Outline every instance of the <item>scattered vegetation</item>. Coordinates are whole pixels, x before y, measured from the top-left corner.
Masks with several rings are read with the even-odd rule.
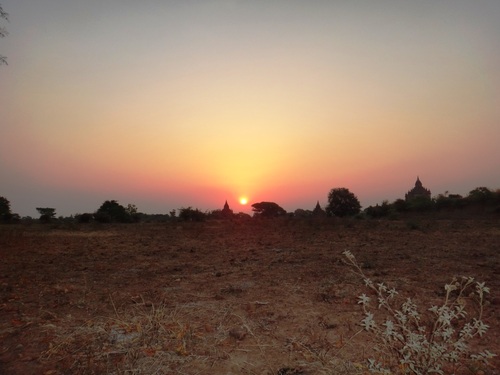
[[[182,221],[188,221],[201,222],[206,220],[207,215],[198,209],[194,209],[190,207],[186,207],[188,208],[181,208],[179,211],[179,219]]]
[[[0,296],[0,360],[3,373],[16,374],[168,374],[198,374],[327,375],[365,375],[370,371],[391,370],[393,374],[409,372],[410,364],[399,364],[400,358],[385,346],[383,339],[387,321],[392,319],[394,336],[388,344],[395,346],[399,322],[383,307],[377,308],[377,291],[368,288],[365,316],[356,301],[363,283],[338,256],[342,248],[363,255],[362,271],[373,280],[373,286],[386,297],[393,288],[400,292],[387,302],[410,317],[411,305],[403,311],[406,294],[419,306],[449,306],[464,301],[468,316],[451,319],[451,326],[440,325],[442,334],[451,327],[456,342],[461,341],[459,333],[469,321],[477,331],[484,329],[473,318],[491,326],[482,337],[478,333],[468,342],[469,355],[456,362],[443,361],[442,370],[445,375],[476,375],[493,374],[499,366],[499,357],[489,358],[500,349],[495,339],[499,332],[495,310],[499,297],[496,279],[499,232],[497,219],[432,222],[435,228],[425,233],[407,230],[403,221],[358,220],[354,218],[314,220],[276,219],[253,219],[246,225],[235,225],[219,220],[203,223],[179,222],[177,217],[170,225],[75,225],[73,230],[59,219],[52,225],[0,226],[1,275]],[[452,274],[481,275],[491,288],[491,295],[483,289],[485,303],[481,303],[473,281],[459,298],[460,288],[448,291],[449,304],[443,304],[446,293],[438,268]],[[421,326],[427,327],[437,316],[433,311],[418,311]],[[362,324],[368,311],[377,325],[368,332]],[[390,273],[387,290],[378,285]],[[427,228],[428,221],[418,217],[420,228]],[[413,320],[409,319],[407,326],[417,335]],[[425,345],[418,335],[413,342]],[[455,350],[447,346],[445,355]]]
[[[55,208],[36,208],[40,215],[40,219],[39,217],[40,222],[44,223],[48,223],[54,220],[56,215],[56,211]]]
[[[83,214],[79,214],[75,215],[77,222],[82,223],[90,223],[93,219],[94,215],[90,213],[85,213]]]
[[[8,21],[8,13],[4,11],[1,4],[0,5],[0,19],[4,19],[4,20]],[[7,30],[3,27],[0,27],[0,38],[7,36],[8,34]],[[3,64],[7,65],[7,58],[4,56],[0,55],[0,65],[4,65]]]
[[[11,212],[10,203],[5,197],[0,196],[0,222],[10,223],[19,221],[19,215]]]
[[[340,217],[353,216],[357,214],[361,211],[361,205],[357,197],[351,192],[346,188],[334,188],[329,192],[328,197],[328,204],[325,210],[328,216],[336,216]]]
[[[434,305],[423,312],[412,298],[399,299],[396,289],[382,283],[376,283],[366,276],[353,254],[346,250],[343,254],[356,273],[362,278],[372,297],[363,293],[358,298],[358,302],[361,306],[365,315],[361,323],[364,330],[374,334],[377,340],[377,358],[368,359],[368,368],[372,373],[391,374],[395,372],[417,375],[455,373],[461,368],[473,363],[477,365],[487,365],[489,360],[496,356],[487,349],[477,353],[471,351],[470,343],[474,340],[483,338],[489,326],[483,322],[483,312],[486,294],[490,292],[483,282],[477,282],[471,277],[454,278],[450,284],[446,284],[444,300],[440,305]],[[376,300],[377,307],[372,307],[372,300]],[[477,310],[471,305],[477,302]]]
[[[431,198],[427,196],[418,196],[408,199],[397,199],[391,203],[386,200],[374,206],[369,206],[362,211],[360,203],[356,195],[351,192],[346,188],[333,188],[328,195],[328,202],[323,212],[318,203],[314,210],[297,209],[293,212],[289,213],[275,202],[261,202],[252,204],[253,218],[293,217],[297,219],[327,217],[367,219],[401,219],[405,217],[411,221],[415,215],[419,216],[431,213],[456,214],[460,213],[471,214],[493,214],[500,213],[500,189],[492,190],[485,187],[479,187],[470,191],[468,195],[464,197],[446,192]],[[96,212],[79,214],[65,218],[61,217],[57,221],[54,208],[38,208],[41,222],[73,221],[75,223],[88,223],[94,221],[101,223],[133,223],[141,221],[148,222],[197,221],[229,219],[238,221],[250,219],[250,215],[243,213],[234,214],[231,210],[216,210],[204,212],[196,208],[189,207],[176,210],[163,214],[148,214],[139,212],[135,205],[129,203],[126,208],[114,200],[106,200]],[[19,215],[11,212],[10,203],[6,198],[0,196],[0,222],[9,223],[22,221],[28,223],[34,220],[30,217],[25,217],[21,219]]]
[[[449,194],[448,192],[440,194],[433,198],[419,196],[409,200],[398,199],[392,203],[385,201],[380,205],[370,206],[363,211],[368,217],[375,218],[389,217],[404,213],[453,212],[468,210],[473,211],[500,213],[500,189],[493,191],[485,187],[479,187],[470,191],[466,197],[456,194]]]
[[[252,209],[255,217],[261,217],[268,218],[275,217],[286,216],[287,214],[286,210],[285,210],[277,204],[273,202],[261,202],[259,203],[252,204]]]
[[[109,200],[104,202],[94,215],[95,220],[102,223],[110,223],[114,222],[119,223],[127,223],[138,222],[140,217],[138,213],[135,205],[129,204],[127,208],[121,205],[115,200]]]

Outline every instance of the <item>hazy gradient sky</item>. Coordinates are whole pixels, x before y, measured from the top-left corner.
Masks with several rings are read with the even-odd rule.
[[[226,198],[234,212],[251,210],[238,204],[239,196],[246,195],[251,203],[272,200],[291,212],[297,208],[312,209],[318,200],[324,206],[330,188],[346,187],[358,196],[363,206],[401,198],[414,185],[417,175],[434,196],[445,191],[464,195],[477,186],[500,188],[500,1],[425,0],[365,1],[276,1],[44,0],[0,0],[11,21],[0,23],[9,30],[9,36],[0,40],[0,54],[8,57],[9,65],[0,67],[0,195],[10,200],[13,212],[38,217],[35,207],[54,207],[59,216],[94,211],[107,199],[116,199],[122,204],[134,203],[141,212],[166,213],[172,209],[190,206],[206,210],[221,208]]]

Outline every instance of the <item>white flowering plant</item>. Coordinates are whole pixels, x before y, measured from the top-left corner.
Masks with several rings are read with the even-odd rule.
[[[375,349],[381,352],[383,360],[368,359],[368,368],[372,373],[389,374],[395,369],[401,373],[418,375],[435,374],[456,373],[458,369],[468,363],[488,365],[488,361],[497,355],[487,350],[476,353],[472,351],[470,344],[473,339],[482,338],[490,326],[482,322],[485,296],[490,290],[484,283],[475,281],[470,277],[454,278],[450,284],[446,284],[444,301],[439,306],[435,305],[424,311],[419,311],[417,304],[411,298],[401,299],[397,290],[382,283],[376,283],[366,276],[353,254],[346,250],[343,254],[356,273],[362,278],[371,295],[361,294],[358,298],[358,302],[362,307],[365,317],[360,321],[363,329],[374,334],[378,343]],[[468,299],[478,302],[475,310],[468,308]],[[376,312],[377,318],[373,312],[373,304],[376,300]],[[468,317],[471,310],[474,316]]]

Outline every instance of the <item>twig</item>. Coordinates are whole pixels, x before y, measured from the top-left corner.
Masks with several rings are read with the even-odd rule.
[[[115,305],[113,299],[111,295],[111,293],[109,293],[109,296],[114,309],[115,313],[117,317],[117,319],[121,320],[121,318],[120,318]]]

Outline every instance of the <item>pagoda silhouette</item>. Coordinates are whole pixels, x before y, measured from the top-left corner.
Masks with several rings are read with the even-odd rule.
[[[431,191],[423,186],[418,176],[417,175],[417,180],[416,180],[414,188],[407,192],[405,196],[405,200],[407,201],[420,197],[422,197],[430,199],[431,197]]]
[[[233,210],[231,210],[226,199],[223,209],[221,211],[221,216],[224,217],[232,217],[233,215]]]
[[[326,216],[326,212],[322,209],[318,201],[313,211],[312,212],[312,216],[318,217],[322,217]]]

